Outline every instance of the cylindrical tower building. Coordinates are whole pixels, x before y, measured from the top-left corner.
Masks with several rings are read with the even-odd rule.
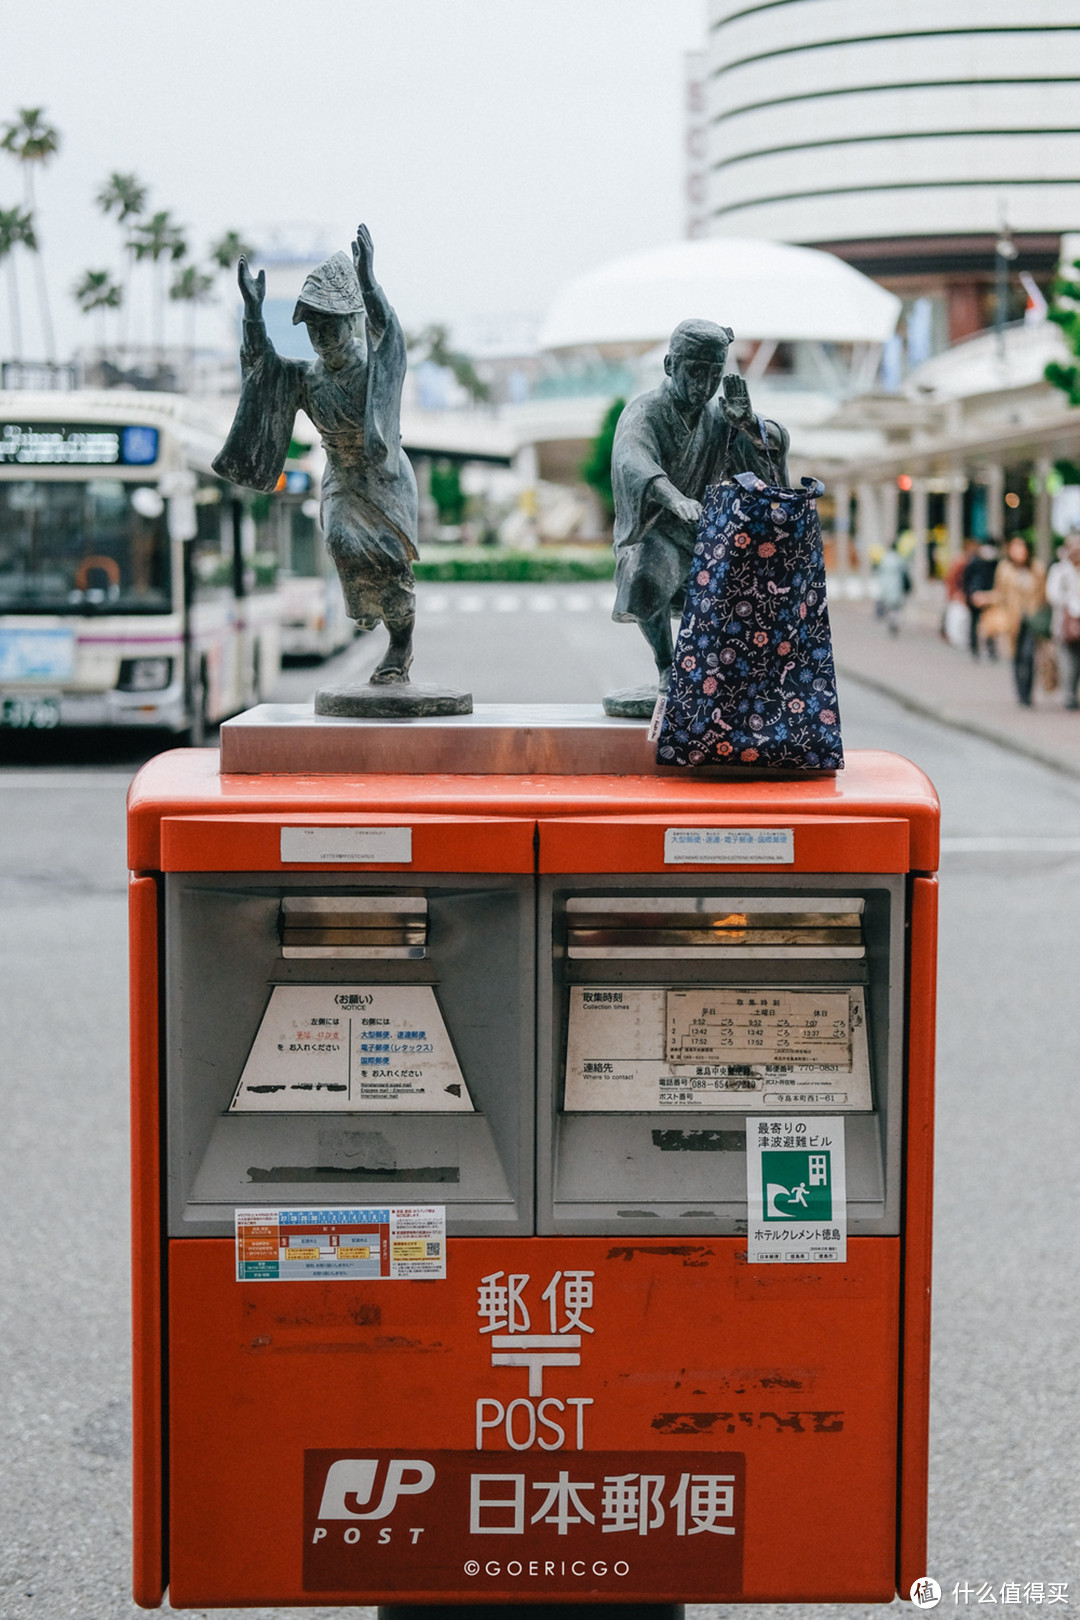
[[[932,301],[939,342],[963,336],[993,322],[995,244],[1007,225],[1019,254],[1011,266],[1016,297],[1022,300],[1015,273],[1025,269],[1045,284],[1056,266],[1062,232],[1080,230],[1080,0],[711,0],[708,38],[709,234],[765,237],[828,248],[907,298]]]

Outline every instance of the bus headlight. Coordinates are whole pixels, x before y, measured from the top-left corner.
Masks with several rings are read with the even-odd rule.
[[[126,659],[121,662],[117,688],[126,691],[147,691],[167,688],[171,682],[173,661],[171,657],[147,657],[149,658]]]

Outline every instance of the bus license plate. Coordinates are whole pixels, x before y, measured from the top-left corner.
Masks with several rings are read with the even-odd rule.
[[[60,722],[60,704],[57,698],[33,698],[24,696],[0,697],[0,727],[29,730],[46,730],[56,728]]]

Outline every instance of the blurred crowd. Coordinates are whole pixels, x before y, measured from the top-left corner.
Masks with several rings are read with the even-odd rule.
[[[1048,569],[1033,553],[1028,539],[1012,536],[1003,548],[991,541],[968,541],[946,576],[946,605],[943,633],[954,645],[966,645],[973,657],[994,659],[1004,652],[1011,660],[1018,702],[1030,707],[1036,686],[1050,693],[1062,686],[1065,708],[1076,710],[1080,704],[1080,531],[1073,531],[1065,538],[1057,558]]]
[[[974,659],[1007,657],[1011,662],[1018,703],[1031,707],[1036,689],[1052,694],[1061,688],[1065,709],[1080,710],[1080,530],[1072,530],[1066,537],[1048,570],[1025,537],[1013,536],[1004,543],[969,538],[944,577],[945,605],[940,629],[943,638],[955,647],[968,649]],[[904,603],[912,587],[911,569],[902,540],[896,541],[878,560],[875,577],[876,612],[893,636],[899,632]]]

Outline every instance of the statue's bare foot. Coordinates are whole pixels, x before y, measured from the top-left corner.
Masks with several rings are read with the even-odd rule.
[[[409,670],[411,666],[411,655],[403,660],[393,657],[389,651],[373,672],[370,678],[371,684],[387,685],[394,684],[407,684],[409,677]]]
[[[411,621],[407,628],[396,631],[390,626],[390,642],[386,652],[370,677],[371,684],[383,685],[404,684],[408,682],[412,659],[412,626]]]

